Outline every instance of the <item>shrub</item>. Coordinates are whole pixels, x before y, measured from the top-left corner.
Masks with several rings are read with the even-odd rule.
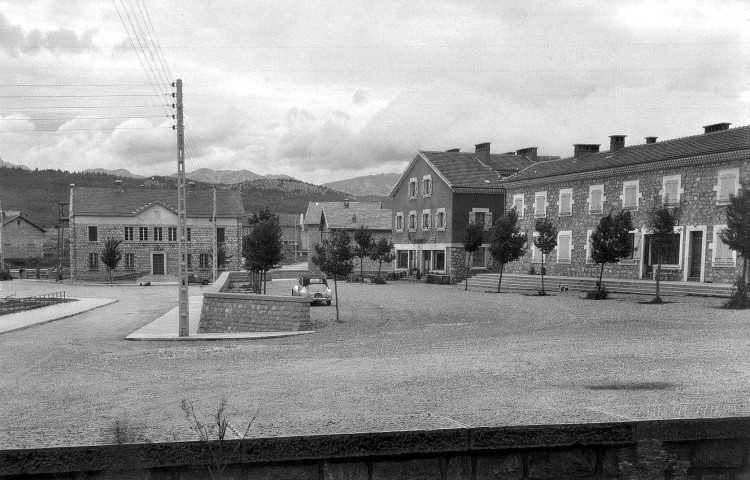
[[[606,300],[608,297],[608,292],[604,286],[600,289],[596,288],[587,292],[586,295],[586,299],[599,300]]]
[[[384,285],[387,283],[385,279],[379,276],[378,276],[374,278],[372,282],[373,284]]]
[[[9,270],[0,270],[0,281],[11,281],[12,279]]]
[[[393,272],[389,272],[385,277],[385,280],[389,281],[393,281],[398,280],[402,277],[397,273]]]
[[[542,290],[538,290],[537,295],[540,296],[548,296],[548,295],[544,289],[540,289]]]
[[[731,298],[724,304],[724,308],[731,309],[745,309],[750,308],[750,284],[744,281],[744,279],[741,275],[734,284]]]

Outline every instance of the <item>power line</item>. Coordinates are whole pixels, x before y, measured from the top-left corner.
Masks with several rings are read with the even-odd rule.
[[[57,110],[64,109],[100,109],[105,108],[109,109],[124,108],[156,108],[163,105],[155,104],[153,105],[97,105],[83,106],[79,105],[61,106],[24,106],[4,107],[0,107],[0,110],[48,110],[53,109]],[[172,116],[168,112],[167,116]]]
[[[32,95],[0,95],[0,98],[88,98],[111,97],[160,97],[163,95],[147,94],[88,94],[66,95],[57,95],[37,94]]]
[[[97,117],[66,117],[44,118],[28,118],[30,119],[22,118],[0,118],[0,121],[47,121],[70,120],[95,120],[118,119],[147,119],[168,118],[172,118],[167,116],[101,116]]]
[[[32,132],[56,132],[79,131],[101,131],[107,129],[101,128],[68,128],[64,129],[33,129],[11,130],[0,130],[0,133],[9,133]],[[168,127],[160,126],[154,126],[150,127],[114,127],[110,129],[115,130],[140,130],[163,129],[172,129],[171,125]]]
[[[87,87],[131,87],[148,86],[152,85],[147,83],[141,84],[64,84],[58,83],[56,84],[0,84],[0,86],[5,87],[62,87],[66,88]]]

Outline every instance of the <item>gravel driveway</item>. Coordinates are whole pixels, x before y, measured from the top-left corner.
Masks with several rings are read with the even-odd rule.
[[[310,312],[319,329],[314,335],[255,341],[203,342],[124,342],[123,337],[176,306],[177,287],[65,286],[68,295],[119,298],[120,302],[79,316],[0,336],[0,445],[6,448],[114,442],[116,423],[120,426],[120,438],[136,442],[196,439],[180,408],[183,398],[193,402],[199,415],[207,420],[225,398],[229,420],[239,431],[258,410],[250,435],[265,436],[510,424],[583,422],[750,414],[747,387],[750,383],[750,324],[747,313],[718,309],[719,299],[673,298],[674,303],[651,307],[638,302],[647,299],[622,294],[609,301],[587,301],[575,296],[531,297],[520,292],[499,294],[463,291],[462,287],[393,282],[387,285],[339,283],[342,324],[335,322],[335,307],[315,306]],[[51,283],[11,282],[18,288],[39,293],[61,289]],[[293,284],[287,281],[271,281],[268,292],[287,294]]]

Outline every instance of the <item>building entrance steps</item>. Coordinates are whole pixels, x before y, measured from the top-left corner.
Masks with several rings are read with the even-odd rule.
[[[660,295],[667,295],[727,297],[731,296],[732,284],[699,283],[687,281],[670,281],[662,280],[660,284]],[[648,295],[654,293],[655,280],[650,280],[602,278],[607,290],[614,293],[643,294]],[[560,285],[565,285],[569,290],[580,291],[594,290],[598,278],[586,277],[544,276],[546,290],[552,292]],[[502,289],[540,290],[541,286],[541,275],[533,275],[507,274],[503,274]],[[468,283],[469,289],[485,291],[489,290],[496,291],[499,277],[499,273],[482,273],[470,277]]]

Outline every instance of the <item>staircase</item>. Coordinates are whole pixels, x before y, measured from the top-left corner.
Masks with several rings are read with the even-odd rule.
[[[660,295],[694,296],[731,297],[732,286],[728,284],[716,284],[674,281],[661,281],[660,286]],[[615,279],[604,279],[603,281],[608,292],[619,293],[653,295],[655,291],[655,281]],[[570,291],[586,291],[593,290],[596,286],[596,279],[583,277],[573,277],[549,276],[545,275],[545,289],[551,293],[559,290],[558,285],[566,285]],[[541,276],[535,275],[503,274],[501,290],[526,290],[537,291],[541,289]],[[496,291],[500,274],[486,273],[470,277],[468,283],[469,289],[479,291]]]

